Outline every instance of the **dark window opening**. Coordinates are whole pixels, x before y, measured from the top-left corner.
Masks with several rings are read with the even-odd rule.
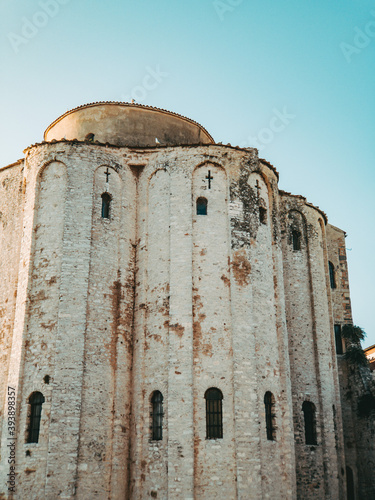
[[[292,233],[292,240],[293,250],[301,250],[301,234],[299,231],[293,230]]]
[[[264,397],[265,411],[266,426],[267,440],[272,440],[272,441],[276,440],[276,434],[275,415],[274,411],[275,407],[275,399],[272,393],[268,391],[266,392]]]
[[[336,414],[336,410],[335,405],[332,405],[333,420],[334,426],[335,438],[337,442],[337,429]]]
[[[91,142],[95,141],[94,140],[94,136],[95,137],[94,133],[89,133],[85,136],[85,140]]]
[[[315,406],[312,402],[304,401],[303,406],[302,404],[302,409],[304,413],[305,435],[305,443],[308,445],[317,445],[316,426],[316,417],[315,415],[316,411]]]
[[[42,408],[42,404],[43,404],[45,400],[43,395],[39,392],[36,392],[31,395],[29,399],[30,409],[30,413],[28,433],[27,440],[28,443],[38,443],[39,438],[40,424]]]
[[[222,393],[219,389],[211,388],[206,391],[205,395],[206,403],[206,439],[221,439],[223,436],[222,413],[222,401],[223,397]]]
[[[336,288],[335,271],[334,264],[333,266],[332,262],[329,262],[329,267],[330,285],[332,289],[334,289]]]
[[[354,478],[352,469],[350,467],[346,466],[346,472],[347,492],[347,500],[355,500],[354,482]]]
[[[196,204],[196,211],[197,215],[207,215],[207,199],[202,197],[201,197],[197,199]]]
[[[50,377],[49,375],[45,375],[43,379],[45,384],[47,384],[47,386],[50,382]]]
[[[152,409],[152,440],[162,440],[163,413],[163,397],[161,391],[154,391],[151,399]]]
[[[259,207],[259,219],[261,224],[267,224],[267,210],[265,208],[261,207]]]
[[[109,219],[110,215],[110,211],[111,197],[108,193],[104,193],[101,195],[102,201],[102,218],[104,218]]]
[[[339,325],[334,325],[335,339],[336,350],[336,354],[340,355],[343,354],[343,347],[341,331],[341,326]]]

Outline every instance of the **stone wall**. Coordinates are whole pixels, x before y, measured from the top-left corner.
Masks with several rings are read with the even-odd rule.
[[[0,170],[0,250],[1,254],[0,265],[0,384],[0,415],[1,423],[5,422],[2,418],[7,417],[8,372],[15,315],[15,307],[17,296],[18,273],[22,225],[23,195],[23,174],[24,162],[21,160],[16,163]],[[0,468],[7,468],[8,450],[2,446],[0,453]],[[0,425],[0,439],[6,440],[8,433],[7,425]]]
[[[183,499],[192,498],[340,498],[345,494],[342,426],[333,325],[342,308],[329,288],[328,257],[332,244],[323,214],[301,198],[278,191],[276,170],[257,158],[256,151],[213,145],[134,149],[64,141],[33,146],[27,152],[24,170],[21,162],[0,173],[13,181],[11,196],[1,200],[14,205],[4,240],[11,264],[2,270],[8,281],[1,284],[2,307],[6,304],[7,290],[18,286],[16,303],[9,303],[2,355],[9,363],[8,383],[17,388],[17,498],[133,498]],[[223,439],[207,439],[205,395],[208,388],[218,388],[223,396]],[[31,395],[37,391],[44,395],[39,443],[26,443]],[[305,445],[302,402],[311,400],[316,408],[317,445]],[[163,395],[163,439],[152,440],[152,396],[156,390]],[[266,436],[265,393],[273,394],[273,440]],[[293,250],[291,233],[294,229],[301,234],[301,250]],[[207,199],[207,215],[197,215],[197,198]],[[109,216],[102,217],[102,194],[110,196]],[[8,469],[0,470],[4,496]],[[341,322],[348,320],[347,293]],[[3,435],[2,454],[8,452]],[[18,190],[24,181],[24,195]]]
[[[332,328],[327,298],[327,267],[322,217],[317,210],[307,204],[303,198],[283,194],[283,203],[282,224],[287,323],[289,340],[293,401],[296,456],[297,494],[298,498],[338,498],[340,490],[340,471],[343,464],[343,454],[334,437],[340,425],[340,400],[338,388]],[[306,444],[303,405],[305,401],[313,404],[315,408],[316,432],[316,444]],[[293,231],[299,235],[299,249],[294,248]]]
[[[375,432],[374,411],[371,411],[371,399],[375,402],[375,385],[369,367],[358,367],[347,362],[343,354],[337,354],[339,373],[342,408],[342,417],[344,430],[345,456],[345,477],[350,484],[350,475],[353,479],[353,491],[357,498],[371,499],[375,497],[375,481],[374,477],[375,463],[375,449],[374,440]],[[345,232],[333,226],[327,225],[328,259],[333,265],[335,277],[335,287],[330,289],[330,294],[332,299],[333,319],[334,324],[342,326],[353,323],[350,300],[347,257],[346,256]],[[360,410],[361,401],[366,401],[364,406],[365,414]],[[345,340],[341,339],[345,353],[346,345]],[[351,489],[348,483],[348,491]]]

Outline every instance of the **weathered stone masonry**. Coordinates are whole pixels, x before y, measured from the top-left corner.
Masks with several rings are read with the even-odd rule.
[[[341,399],[333,326],[352,322],[343,231],[328,224],[325,214],[302,198],[279,190],[277,170],[256,155],[258,151],[214,144],[210,135],[199,124],[178,115],[146,106],[114,103],[97,103],[72,110],[55,121],[46,131],[45,142],[27,148],[25,159],[0,170],[1,332],[1,498],[175,499],[346,498],[346,466],[354,470],[357,492],[371,492],[366,474],[357,473],[359,454],[355,440],[355,411]],[[223,439],[206,439],[206,392],[210,388],[218,388],[223,396]],[[16,492],[9,491],[7,386],[16,388]],[[38,442],[27,442],[30,422],[30,396],[37,391],[44,395]],[[163,439],[152,440],[152,396],[155,390],[163,394]],[[311,402],[315,409],[316,444],[306,445],[303,402]],[[264,396],[271,391],[274,401],[275,440],[267,439]],[[337,269],[337,290],[330,289],[328,261]],[[207,199],[207,215],[197,215],[197,198]],[[102,216],[103,193],[110,199],[109,217]],[[293,250],[293,233],[298,236],[300,248]]]

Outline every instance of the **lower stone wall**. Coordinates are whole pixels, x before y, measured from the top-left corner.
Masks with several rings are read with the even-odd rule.
[[[9,362],[12,340],[17,293],[18,273],[20,246],[22,230],[23,172],[24,162],[21,160],[15,164],[0,170],[0,250],[1,254],[0,265],[0,381],[0,419],[7,415],[7,383]],[[0,451],[0,463],[4,464],[5,460]],[[2,432],[2,425],[0,425],[0,443]]]
[[[368,367],[362,367],[351,364],[346,360],[344,354],[337,354],[337,359],[339,374],[345,450],[345,473],[343,477],[346,483],[349,499],[352,491],[357,499],[372,500],[375,496],[375,412],[370,409],[375,403],[375,387],[374,380]],[[348,265],[346,255],[345,232],[328,224],[327,231],[328,260],[333,263],[335,287],[330,289],[333,306],[333,323],[341,327],[353,323],[350,301],[348,270]],[[346,347],[344,338],[342,341],[344,352]]]
[[[17,462],[20,499],[28,494],[36,498],[78,497],[183,499],[340,498],[345,492],[341,439],[342,432],[332,325],[351,321],[344,233],[327,226],[328,254],[335,267],[338,287],[330,293],[326,259],[323,215],[301,198],[278,194],[276,173],[266,164],[259,165],[254,151],[211,146],[156,148],[146,152],[77,143],[43,144],[31,150],[28,171],[35,184],[27,200],[27,234],[20,265],[24,298],[20,302],[12,379],[19,377],[20,399]],[[0,262],[0,297],[2,310],[1,369],[5,381],[11,341],[21,233],[22,163],[0,173],[4,192],[0,231],[8,263]],[[370,479],[375,448],[369,438],[375,433],[371,416],[358,417],[357,410],[362,396],[372,392],[372,385],[363,371],[354,372],[339,358],[343,420],[346,434],[346,465],[352,469],[357,494],[366,499],[375,493]],[[207,439],[205,395],[208,388],[219,389],[223,396],[223,438]],[[28,420],[28,398],[34,390],[45,394],[39,443],[24,443]],[[152,396],[155,390],[163,394],[163,437],[152,439]],[[305,444],[304,401],[314,402],[318,443]],[[269,390],[275,398],[275,439],[267,439],[264,396]],[[111,195],[111,217],[104,221],[100,211],[102,193]],[[199,197],[207,199],[208,215],[197,215],[196,202]],[[291,230],[300,231],[301,248],[294,252]],[[38,188],[37,171],[46,166]]]

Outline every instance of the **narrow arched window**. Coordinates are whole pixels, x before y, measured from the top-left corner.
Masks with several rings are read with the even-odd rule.
[[[109,219],[110,215],[110,211],[111,197],[108,193],[104,193],[101,195],[102,201],[102,218],[104,218]]]
[[[259,219],[261,224],[267,224],[267,212],[266,208],[262,207],[259,207]]]
[[[30,396],[29,401],[30,408],[29,423],[27,441],[29,443],[38,443],[39,438],[40,424],[41,415],[42,409],[42,405],[45,400],[43,395],[39,392],[35,392]]]
[[[196,202],[196,211],[197,215],[207,215],[207,199],[203,197],[199,197]]]
[[[312,402],[304,401],[302,408],[304,414],[305,434],[305,443],[309,445],[317,445],[316,428],[316,411],[315,406]]]
[[[163,397],[161,391],[154,391],[151,399],[152,409],[152,440],[162,440],[163,415]]]
[[[329,262],[329,267],[330,285],[332,289],[334,289],[336,288],[335,271],[334,264],[333,266],[332,262]]]
[[[340,355],[343,354],[343,347],[341,331],[341,325],[334,325],[335,339],[336,350],[336,354]]]
[[[206,391],[205,395],[206,403],[206,439],[218,439],[223,437],[222,412],[222,403],[223,397],[222,393],[219,389],[215,388],[211,388]]]
[[[293,230],[292,233],[292,240],[293,250],[301,250],[301,234],[299,231],[295,230]]]
[[[275,413],[275,399],[272,393],[268,391],[265,393],[264,400],[265,409],[266,429],[267,439],[272,441],[276,440],[276,436]]]

